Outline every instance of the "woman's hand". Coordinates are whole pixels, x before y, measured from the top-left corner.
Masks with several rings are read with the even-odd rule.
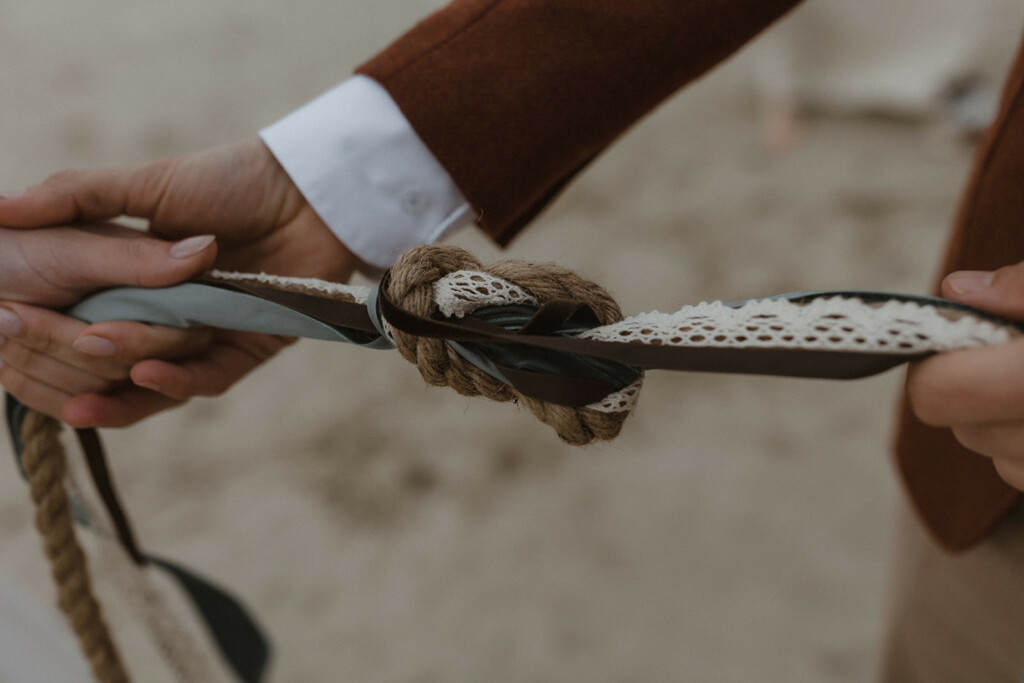
[[[211,267],[218,253],[213,235],[196,235],[174,243],[151,238],[135,230],[108,224],[75,227],[60,227],[37,230],[17,230],[0,228],[0,298],[50,307],[63,307],[77,301],[90,292],[117,285],[152,287],[167,286],[200,274]]]

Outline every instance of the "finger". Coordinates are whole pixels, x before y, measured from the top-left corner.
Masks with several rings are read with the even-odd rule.
[[[129,237],[112,233],[72,228],[55,228],[32,230],[13,230],[0,228],[0,271],[4,275],[0,280],[5,298],[55,308],[76,302],[89,292],[115,285],[158,287],[170,285],[197,275],[212,266],[218,252],[212,235],[199,235],[173,243],[136,233]]]
[[[978,426],[962,426],[954,427],[952,431],[960,443],[974,452],[998,460],[1002,460],[1011,463],[1024,464],[1024,422]]]
[[[1024,424],[1018,423],[977,426],[955,427],[951,431],[961,444],[973,452],[991,458],[997,472],[1004,481],[1020,490],[1024,490]]]
[[[123,215],[150,217],[158,209],[163,191],[173,172],[176,162],[172,159],[162,159],[120,168],[82,171],[70,170],[52,175],[40,184],[0,200],[0,224],[12,227],[36,227],[103,220]]]
[[[919,419],[932,426],[974,425],[1015,421],[1024,417],[1024,338],[1006,344],[939,354],[912,365],[907,379],[907,395],[912,408]]]
[[[223,333],[208,350],[197,358],[186,360],[176,364],[158,360],[146,360],[135,365],[130,372],[131,380],[138,385],[179,400],[184,400],[197,396],[219,396],[253,369],[268,359],[290,341],[280,337],[253,333]]]
[[[23,346],[13,340],[7,340],[0,348],[0,357],[5,367],[10,367],[34,380],[73,395],[85,393],[107,393],[119,382],[128,378],[128,368],[122,369],[120,378],[111,380],[72,366]]]
[[[970,305],[1000,316],[1017,319],[1024,319],[1024,262],[992,271],[960,271],[952,273],[943,280],[942,287],[943,295],[958,302]]]
[[[0,308],[0,334],[10,342],[0,347],[0,358],[31,374],[47,357],[64,365],[84,371],[110,381],[126,380],[131,363],[118,362],[115,358],[86,355],[73,348],[73,344],[86,327],[85,323],[44,308],[6,301]],[[45,380],[45,375],[35,375]]]
[[[154,414],[181,404],[181,401],[138,387],[127,387],[109,395],[100,395],[90,394],[70,397],[63,405],[59,414],[60,419],[75,428],[85,428],[96,427],[105,428],[126,427]]]
[[[113,285],[125,285],[143,287],[159,287],[171,285],[197,275],[210,268],[216,258],[215,236],[211,235],[197,235],[174,243],[145,236],[133,238],[100,234],[79,230],[64,230],[56,240],[50,231],[39,230],[24,238],[30,242],[23,247],[27,260],[38,268],[46,268],[52,275],[49,280],[64,283],[65,287],[83,292]]]
[[[73,342],[72,346],[76,351],[91,357],[104,358],[129,366],[146,359],[174,360],[199,354],[208,348],[213,338],[213,331],[208,328],[194,328],[184,329],[133,322],[114,321],[97,323],[83,328]]]
[[[994,463],[996,469],[1001,478],[1016,489],[1024,491],[1024,463],[1017,461],[995,460]]]
[[[71,398],[70,394],[38,381],[26,375],[14,367],[5,364],[0,367],[0,386],[26,406],[34,410],[59,419],[62,406]]]

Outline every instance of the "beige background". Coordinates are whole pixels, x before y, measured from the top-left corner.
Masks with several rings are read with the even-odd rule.
[[[201,400],[143,425],[106,435],[119,483],[145,546],[229,583],[260,616],[277,645],[274,681],[870,681],[877,657],[898,491],[887,455],[901,372],[852,383],[661,373],[650,374],[638,411],[615,443],[571,451],[527,413],[425,386],[398,355],[303,341],[220,400]],[[817,116],[804,121],[800,143],[786,155],[768,155],[758,141],[757,77],[748,54],[669,102],[607,153],[508,251],[512,257],[556,261],[608,286],[629,313],[817,287],[927,291],[972,150],[934,116]],[[235,0],[27,2],[0,0],[0,190],[17,190],[63,168],[113,165],[203,148],[250,134],[345,77],[356,64],[437,3],[426,0],[362,2]],[[25,494],[9,457],[0,458],[0,567],[50,601]],[[1004,13],[964,64],[999,72],[1020,24]],[[469,230],[455,240],[488,261],[501,255]],[[928,27],[907,25],[908,39]]]

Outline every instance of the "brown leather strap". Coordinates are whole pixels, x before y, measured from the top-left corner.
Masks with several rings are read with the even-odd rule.
[[[618,343],[571,337],[546,336],[528,333],[529,329],[510,331],[470,317],[451,319],[438,316],[431,318],[420,317],[396,306],[386,295],[388,274],[381,284],[379,301],[383,315],[394,327],[410,334],[466,342],[510,343],[602,358],[636,368],[774,375],[839,379],[852,379],[872,375],[924,355],[887,354],[791,349],[681,347],[632,343]]]
[[[195,281],[201,284],[243,293],[267,300],[308,316],[326,324],[377,336],[378,333],[367,312],[365,305],[296,292],[283,290],[268,286],[260,286],[252,283],[228,282],[207,278],[202,278]]]
[[[141,566],[147,564],[146,559],[138,548],[130,523],[122,506],[107,464],[103,446],[95,429],[76,429],[75,432],[86,460],[91,477],[114,526],[118,539],[135,564]]]
[[[852,379],[873,375],[928,354],[916,355],[797,349],[681,347],[600,341],[556,334],[557,330],[570,319],[584,322],[582,328],[597,325],[592,313],[577,301],[558,300],[545,303],[531,320],[518,330],[510,330],[467,316],[463,318],[420,317],[396,306],[386,295],[390,273],[386,273],[380,287],[379,302],[381,312],[391,325],[406,333],[458,342],[496,343],[600,358],[634,368],[789,376],[834,379]],[[266,299],[330,325],[376,337],[378,333],[364,305],[249,283],[227,283],[217,280],[202,280],[203,284],[240,292]],[[601,382],[499,366],[499,370],[523,394],[549,402],[576,407],[591,404],[618,388]],[[979,316],[992,320],[992,316],[978,312]],[[1010,322],[995,320],[1008,327]],[[868,298],[870,293],[857,293]]]
[[[559,328],[572,319],[582,322],[588,329],[599,326],[600,322],[597,316],[590,307],[580,301],[564,299],[556,299],[544,303],[533,316],[516,334],[521,335],[554,335]]]

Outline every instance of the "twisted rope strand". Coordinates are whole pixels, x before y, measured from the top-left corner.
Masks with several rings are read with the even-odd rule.
[[[58,421],[30,410],[22,426],[23,465],[30,484],[30,495],[36,507],[35,525],[43,538],[44,551],[50,563],[58,594],[57,603],[71,624],[94,676],[99,683],[128,683],[129,679],[91,587],[86,557],[75,536],[69,500],[63,483],[66,471],[66,456],[59,435],[61,427]]]
[[[499,262],[486,267],[468,252],[457,247],[421,246],[405,252],[394,265],[387,294],[390,300],[411,313],[429,318],[437,309],[433,287],[434,283],[446,275],[461,270],[481,271],[519,286],[541,304],[554,299],[570,299],[583,302],[592,308],[603,326],[623,319],[619,306],[605,289],[571,271],[551,264],[537,265],[513,261]],[[606,413],[590,409],[561,406],[527,397],[468,363],[458,356],[444,340],[420,337],[394,330],[395,344],[402,356],[417,366],[425,381],[436,386],[450,386],[461,394],[470,396],[481,395],[496,401],[520,401],[541,421],[553,427],[561,440],[573,445],[585,445],[596,439],[609,440],[617,436],[629,412]]]

